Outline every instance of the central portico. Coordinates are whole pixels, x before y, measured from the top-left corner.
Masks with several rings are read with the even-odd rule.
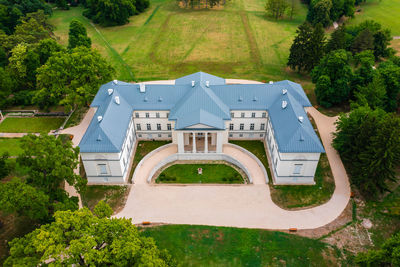
[[[223,131],[212,131],[196,130],[194,131],[177,131],[177,135],[178,153],[205,153],[203,154],[212,153],[222,153],[223,139],[223,135],[224,135]]]

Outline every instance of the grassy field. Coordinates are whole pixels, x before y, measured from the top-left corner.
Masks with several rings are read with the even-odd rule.
[[[368,20],[374,20],[380,23],[383,27],[391,30],[392,35],[396,36],[400,36],[400,20],[399,16],[400,12],[400,0],[383,0],[385,1],[377,0],[365,0],[367,2],[360,4],[361,12],[356,14],[354,19],[349,20],[349,25],[357,24],[363,21]]]
[[[136,150],[132,165],[132,166],[129,178],[130,183],[135,169],[138,163],[149,153],[157,148],[166,144],[170,143],[170,141],[139,141]]]
[[[341,256],[338,250],[331,247],[327,247],[326,243],[311,239],[283,233],[262,230],[218,227],[183,225],[168,225],[157,227],[147,228],[143,229],[144,235],[154,238],[159,248],[168,250],[172,255],[176,259],[181,263],[181,266],[250,266],[254,267],[261,266],[337,266]]]
[[[0,132],[13,133],[39,133],[43,132],[47,133],[51,130],[58,129],[66,118],[55,118],[43,117],[21,118],[13,118],[9,117],[4,120],[0,125]]]
[[[115,186],[95,185],[91,185],[86,187],[86,191],[81,195],[82,199],[82,204],[87,207],[92,211],[99,201],[103,200],[115,211],[113,212],[118,212],[125,204],[127,195],[129,194],[128,186]]]
[[[227,1],[225,8],[217,10],[184,10],[179,8],[175,0],[152,0],[150,8],[145,12],[137,16],[132,17],[129,24],[122,26],[105,28],[92,24],[82,16],[82,8],[72,8],[68,11],[55,10],[50,22],[56,26],[55,33],[61,43],[67,46],[68,36],[68,24],[74,17],[84,23],[95,47],[108,59],[117,70],[117,78],[128,81],[133,80],[151,80],[176,78],[200,70],[229,78],[245,78],[259,80],[279,80],[289,78],[293,80],[299,80],[302,76],[286,71],[285,67],[291,43],[298,25],[304,21],[306,13],[306,7],[301,5],[298,13],[293,20],[285,19],[277,21],[265,16],[264,6],[265,0],[235,0]]]
[[[162,171],[158,178],[156,179],[156,183],[203,183],[226,184],[237,184],[244,183],[243,179],[239,172],[232,167],[225,164],[175,164]],[[198,168],[202,168],[202,175],[198,174]]]
[[[10,156],[15,156],[19,155],[22,151],[21,147],[20,146],[20,139],[16,138],[0,138],[0,154],[1,156],[4,152],[8,152]]]

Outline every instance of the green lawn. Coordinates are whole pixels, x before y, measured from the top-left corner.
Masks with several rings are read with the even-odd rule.
[[[241,146],[251,152],[260,159],[260,160],[266,168],[269,177],[272,200],[279,206],[287,209],[313,206],[321,204],[329,200],[335,188],[334,180],[326,154],[321,154],[321,158],[316,171],[315,178],[316,185],[306,186],[307,185],[296,186],[292,185],[286,186],[273,186],[271,179],[271,174],[263,142],[259,141],[233,141],[232,139],[231,143]]]
[[[42,117],[20,118],[13,118],[9,117],[4,120],[0,125],[0,132],[13,133],[40,133],[44,132],[47,133],[52,130],[59,128],[63,122],[64,122],[65,118],[56,118]]]
[[[366,3],[361,3],[360,7],[362,11],[354,16],[356,17],[348,22],[351,25],[357,24],[363,21],[368,20],[374,20],[380,23],[383,27],[391,30],[392,35],[396,36],[400,36],[400,0],[366,0]]]
[[[93,210],[99,201],[103,200],[116,212],[120,210],[125,204],[127,195],[129,194],[128,186],[115,186],[95,185],[87,186],[85,192],[81,194],[82,200],[82,204],[92,210]]]
[[[294,235],[270,231],[249,229],[201,226],[179,225],[165,225],[167,226],[153,227],[143,229],[143,234],[154,238],[159,248],[168,250],[177,261],[183,266],[250,266],[252,267],[263,266],[338,266],[341,256],[337,249],[330,248],[324,243],[319,241]]]
[[[175,164],[162,171],[158,178],[156,179],[156,183],[201,183],[234,184],[244,183],[243,179],[239,172],[232,167],[225,164]],[[202,168],[202,174],[198,174],[198,168]]]
[[[18,138],[0,138],[0,154],[1,156],[4,152],[8,152],[10,156],[15,156],[19,155],[22,151],[21,147],[20,146],[20,139]]]
[[[303,76],[286,71],[286,63],[289,52],[289,48],[294,37],[297,26],[304,21],[306,14],[306,9],[305,5],[299,5],[299,11],[293,20],[285,19],[277,21],[265,16],[265,0],[228,0],[225,8],[217,10],[184,10],[179,8],[175,0],[151,0],[151,7],[144,13],[131,17],[129,24],[121,26],[104,28],[98,25],[93,25],[83,16],[81,7],[72,8],[68,11],[55,10],[49,21],[56,26],[55,34],[63,45],[67,45],[69,21],[76,18],[85,24],[94,46],[117,70],[117,78],[125,81],[136,80],[172,79],[200,70],[229,78],[245,78],[265,81],[287,79],[302,81]]]
[[[139,141],[136,150],[132,165],[132,166],[129,178],[130,183],[135,169],[137,165],[147,154],[156,149],[162,146],[171,142],[172,141]]]

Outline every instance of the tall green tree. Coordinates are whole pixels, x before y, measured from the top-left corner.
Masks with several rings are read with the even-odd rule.
[[[16,214],[20,216],[26,216],[31,219],[37,220],[41,220],[47,218],[48,214],[49,201],[49,197],[40,190],[39,190],[34,187],[27,184],[18,178],[14,178],[10,182],[0,183],[0,210],[8,214],[12,213]]]
[[[395,65],[392,60],[388,60],[381,63],[377,68],[382,78],[386,88],[387,100],[385,110],[390,112],[395,111],[400,105],[400,66]]]
[[[373,80],[374,74],[377,71],[374,70],[375,58],[372,50],[366,50],[364,51],[359,53],[354,56],[354,63],[356,70],[355,68],[354,77],[352,83],[352,87],[355,88],[360,87],[364,87],[366,86]]]
[[[348,100],[350,95],[350,86],[353,76],[352,70],[349,64],[351,57],[345,50],[334,50],[323,57],[319,65],[315,67],[311,73],[312,81],[316,85],[315,90],[318,103],[325,107],[330,107],[333,105],[342,103]]]
[[[285,0],[267,0],[265,8],[267,12],[268,13],[274,18],[277,20],[278,19],[282,17],[285,13],[285,12],[289,7],[288,2]]]
[[[40,41],[35,48],[35,53],[37,53],[39,57],[40,65],[43,65],[47,62],[48,58],[57,52],[61,52],[61,51],[65,52],[65,49],[53,39],[48,38]]]
[[[329,52],[330,52],[334,50],[344,49],[347,50],[348,43],[347,45],[346,31],[345,26],[341,25],[331,34],[330,38],[327,43],[326,47],[326,51]]]
[[[87,32],[86,29],[83,24],[79,21],[75,19],[73,20],[72,20],[69,26],[69,34],[68,45],[68,49],[72,49],[79,46],[82,46],[90,48],[91,46],[91,39],[87,36]]]
[[[296,32],[297,34],[290,49],[290,53],[287,65],[294,70],[303,71],[309,72],[317,65],[324,54],[325,46],[325,38],[322,26],[319,23],[315,28],[312,28],[311,23],[306,22],[299,26]]]
[[[9,157],[9,156],[8,152],[5,152],[0,158],[0,179],[1,179],[7,176],[10,172],[10,167],[7,161]]]
[[[73,185],[79,193],[81,191],[85,188],[86,180],[80,176],[74,173],[74,169],[78,166],[79,162],[78,158],[79,154],[79,147],[73,148],[71,141],[65,142],[65,143],[51,135],[43,134],[39,136],[31,135],[24,136],[21,140],[21,147],[23,151],[17,159],[20,164],[29,168],[29,172],[28,183],[39,188],[49,195],[51,200],[57,199],[58,190],[66,180],[72,187]]]
[[[135,5],[135,0],[87,0],[86,5],[88,9],[84,11],[83,15],[97,23],[103,26],[109,26],[122,25],[128,23],[129,17],[137,13]]]
[[[374,109],[380,108],[384,109],[387,101],[386,97],[386,88],[382,78],[378,72],[375,72],[373,76],[372,81],[367,84],[363,85],[359,85],[355,93],[356,102],[356,106],[368,106]]]
[[[68,53],[59,52],[50,57],[45,64],[38,69],[37,82],[37,86],[39,90],[36,94],[34,101],[42,107],[47,107],[53,105],[62,104],[70,109],[86,105],[92,100],[101,85],[111,80],[114,73],[114,69],[97,51],[82,47],[76,47]]]
[[[400,253],[399,255],[400,247],[400,233],[393,234],[393,236],[386,240],[380,249],[372,249],[366,252],[362,252],[357,255],[355,261],[359,266],[367,267],[368,266],[400,266]]]
[[[333,146],[339,153],[349,172],[352,183],[356,185],[364,196],[368,198],[374,198],[382,192],[387,189],[387,181],[391,180],[395,181],[395,168],[400,162],[400,119],[393,114],[387,113],[380,109],[372,110],[367,105],[353,110],[350,114],[344,114],[340,115],[337,125],[337,131],[334,135]]]
[[[320,23],[325,27],[326,27],[331,24],[330,14],[332,7],[332,1],[330,0],[311,0],[307,16],[307,20],[313,25]]]
[[[86,207],[77,211],[61,211],[54,213],[55,221],[49,224],[44,225],[21,238],[17,238],[10,242],[10,255],[5,262],[3,266],[35,266],[51,264],[55,266],[69,266],[73,265],[86,266],[174,266],[175,262],[171,258],[165,250],[160,251],[152,238],[143,237],[137,229],[132,223],[130,219],[122,219],[94,216]]]
[[[355,38],[352,44],[352,51],[355,53],[359,53],[366,50],[373,50],[374,48],[374,37],[372,32],[367,28],[363,30],[355,37]]]

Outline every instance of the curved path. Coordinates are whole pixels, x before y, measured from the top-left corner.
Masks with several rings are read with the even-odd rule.
[[[287,211],[275,205],[271,199],[269,187],[265,182],[265,178],[262,169],[252,157],[231,145],[224,145],[223,152],[238,160],[248,168],[253,178],[253,184],[247,185],[162,185],[148,184],[146,180],[152,168],[164,158],[176,153],[176,145],[168,145],[156,152],[148,155],[141,166],[135,170],[135,179],[125,207],[116,217],[132,218],[134,224],[146,221],[176,224],[191,224],[272,229],[287,229],[293,227],[300,229],[311,229],[320,227],[329,223],[339,216],[347,205],[350,195],[350,189],[347,175],[338,155],[331,145],[332,138],[331,133],[335,130],[334,123],[338,119],[325,116],[313,108],[306,109],[315,119],[330,162],[336,185],[332,198],[326,203],[320,206],[304,210],[294,211]]]

